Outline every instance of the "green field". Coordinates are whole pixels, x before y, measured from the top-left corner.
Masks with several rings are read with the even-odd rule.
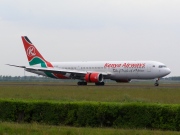
[[[63,83],[0,83],[0,99],[11,99],[34,100],[42,100],[65,101],[71,102],[76,101],[86,101],[109,102],[139,102],[158,103],[175,104],[179,104],[180,102],[180,83],[172,84],[162,84],[158,87],[153,86],[153,84],[142,84],[138,83],[128,84],[117,84],[113,85],[113,84],[105,86],[96,86],[92,85],[86,86],[76,86],[76,84],[72,83],[73,84]]]
[[[180,104],[180,83],[168,84],[162,84],[158,87],[154,87],[152,83],[147,83],[139,84],[141,83],[122,84],[118,84],[114,83],[103,86],[96,86],[92,85],[86,86],[78,86],[74,83],[15,83],[17,82],[12,83],[8,83],[0,82],[0,99],[27,100],[38,100],[54,101],[58,102],[59,101],[64,102],[85,101],[89,102],[93,101],[98,102],[139,102],[165,104]],[[29,124],[22,124],[2,122],[0,124],[0,134],[66,134],[71,135],[81,134],[79,135],[86,134],[91,134],[95,135],[106,134],[113,134],[117,135],[122,134],[148,134],[146,135],[153,134],[161,135],[168,134],[179,134],[179,132],[150,130],[128,129],[99,128],[81,128],[60,126],[56,126],[40,125],[35,123]]]
[[[176,131],[166,131],[152,130],[128,129],[122,129],[104,128],[81,128],[77,127],[59,126],[42,125],[36,124],[38,123],[26,124],[22,124],[12,123],[2,122],[4,123],[0,123],[0,134],[3,135],[7,135],[11,134],[16,135],[26,135],[24,134],[31,135],[179,135],[180,133]]]

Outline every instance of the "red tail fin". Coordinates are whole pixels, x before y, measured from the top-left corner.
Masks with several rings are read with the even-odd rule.
[[[22,36],[22,40],[24,45],[25,50],[29,63],[29,65],[32,65],[41,64],[42,67],[53,67],[51,63],[45,60],[43,57],[32,43],[28,38],[27,36]]]

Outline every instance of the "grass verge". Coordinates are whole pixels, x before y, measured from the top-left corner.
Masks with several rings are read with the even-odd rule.
[[[76,84],[73,85],[68,83],[64,84],[58,83],[39,83],[35,84],[29,83],[12,83],[10,84],[0,83],[0,98],[3,99],[12,99],[35,100],[39,100],[64,101],[72,102],[77,101],[86,101],[109,102],[141,102],[156,103],[175,104],[179,104],[180,102],[180,97],[179,99],[180,91],[180,84],[162,84],[158,87],[155,87],[151,84],[138,84],[140,83],[134,84],[136,83],[130,84],[123,84],[109,85],[101,87],[101,86],[98,87],[93,85],[85,86],[76,86]]]
[[[16,135],[16,134],[21,135],[21,134],[24,135],[53,135],[57,134],[64,135],[110,135],[108,134],[115,135],[179,135],[179,132],[171,131],[150,130],[128,129],[122,129],[104,128],[85,128],[61,126],[57,126],[41,125],[36,123],[28,124],[22,124],[5,122],[1,122],[0,125],[0,134],[3,135],[13,134]]]

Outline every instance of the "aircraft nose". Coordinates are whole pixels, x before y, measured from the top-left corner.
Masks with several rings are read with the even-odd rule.
[[[167,75],[171,73],[171,71],[168,67],[166,70]]]

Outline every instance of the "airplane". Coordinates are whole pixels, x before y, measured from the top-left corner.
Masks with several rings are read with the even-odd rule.
[[[98,61],[92,62],[94,61],[88,62],[50,62],[45,59],[44,58],[28,38],[27,36],[21,36],[22,39],[27,57],[30,66],[22,66],[7,64],[7,65],[16,67],[23,68],[27,71],[32,73],[58,79],[78,79],[77,85],[87,85],[87,83],[95,83],[95,85],[105,85],[105,80],[108,79],[113,80],[119,83],[127,83],[131,82],[132,79],[155,79],[155,83],[154,84],[155,86],[159,86],[159,79],[171,73],[171,71],[167,66],[160,62],[154,61]]]

